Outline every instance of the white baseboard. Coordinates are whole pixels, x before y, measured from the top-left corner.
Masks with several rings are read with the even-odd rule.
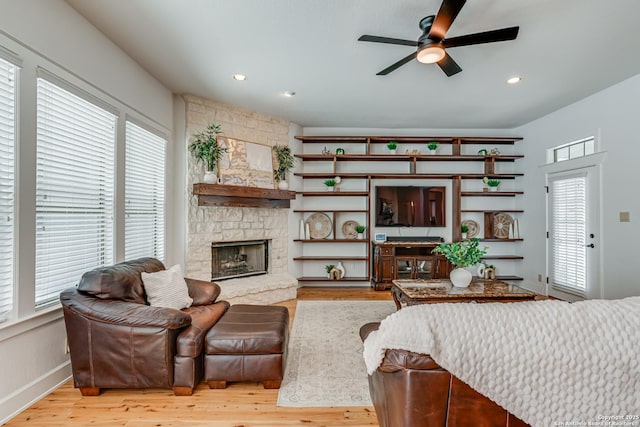
[[[60,386],[71,378],[71,365],[69,360],[12,393],[0,401],[0,425],[5,423],[30,406]]]

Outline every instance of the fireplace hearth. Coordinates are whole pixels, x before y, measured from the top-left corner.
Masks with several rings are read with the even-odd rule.
[[[212,281],[257,275],[267,274],[268,264],[269,240],[254,240],[250,241],[220,242],[212,242]]]

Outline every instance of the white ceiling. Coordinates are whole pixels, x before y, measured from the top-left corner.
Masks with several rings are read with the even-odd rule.
[[[413,61],[384,77],[376,73],[412,52],[412,47],[360,42],[356,39],[363,34],[417,40],[420,34],[418,23],[422,17],[437,13],[442,0],[67,0],[67,2],[174,93],[198,95],[287,119],[303,126],[390,128],[511,128],[528,122],[640,72],[639,0],[469,0],[446,35],[450,37],[518,25],[519,37],[513,41],[448,49],[463,71],[449,78],[434,64],[423,64]],[[525,79],[517,85],[506,85],[506,79],[517,74]],[[236,72],[248,75],[248,81],[238,83],[231,78]],[[298,95],[288,99],[281,94],[289,89]]]

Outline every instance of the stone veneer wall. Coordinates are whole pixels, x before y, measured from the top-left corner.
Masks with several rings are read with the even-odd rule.
[[[189,153],[188,158],[186,194],[188,198],[186,267],[185,276],[205,280],[211,280],[211,242],[263,239],[271,239],[269,258],[270,262],[270,273],[287,273],[289,231],[288,226],[288,209],[236,207],[198,207],[196,197],[192,195],[192,183],[200,182],[205,168],[195,162]],[[185,98],[186,110],[186,126],[185,145],[188,145],[193,134],[202,130],[211,122],[221,125],[225,136],[252,142],[270,145],[289,145],[289,121],[188,94]]]

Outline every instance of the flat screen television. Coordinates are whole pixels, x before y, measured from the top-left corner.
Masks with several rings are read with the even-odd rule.
[[[445,227],[445,209],[445,186],[376,186],[376,211],[375,226],[398,227]]]

